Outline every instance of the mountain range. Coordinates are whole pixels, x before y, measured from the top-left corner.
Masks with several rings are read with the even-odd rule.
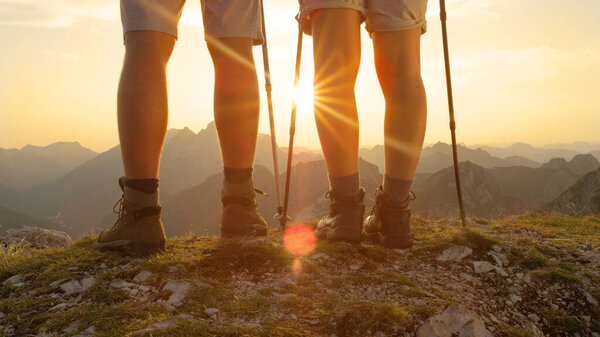
[[[33,186],[50,182],[66,174],[74,168],[95,157],[98,153],[82,146],[77,142],[59,142],[43,147],[28,145],[20,149],[0,149],[0,185],[10,188],[21,188]]]
[[[580,214],[584,214],[589,212],[594,213],[600,213],[600,169],[589,172],[582,177],[574,184],[548,205],[549,209],[572,215]]]
[[[75,143],[58,143],[45,147],[26,146],[22,149],[0,150],[3,159],[0,163],[0,221],[3,229],[16,226],[37,223],[42,227],[63,229],[74,235],[85,233],[91,229],[112,224],[114,217],[109,211],[121,195],[116,179],[123,173],[119,146],[98,154]],[[495,157],[482,148],[475,149],[459,146],[461,176],[467,212],[471,215],[493,217],[537,209],[563,196],[580,179],[600,165],[593,155],[575,154],[567,159],[561,156],[542,163],[508,152],[506,157]],[[217,233],[220,213],[220,189],[223,176],[215,127],[213,122],[197,133],[188,129],[168,130],[161,165],[161,200],[164,206],[164,218],[169,235],[180,235],[191,231],[199,233]],[[425,148],[413,186],[417,198],[412,205],[414,213],[434,217],[456,216],[456,198],[450,145],[439,143]],[[289,214],[297,221],[314,219],[328,211],[329,202],[323,197],[328,188],[326,168],[320,153],[308,149],[297,148],[293,159]],[[258,139],[254,176],[257,187],[266,191],[271,197],[257,196],[261,214],[275,226],[275,222],[271,219],[277,208],[277,195],[273,181],[271,144],[268,135],[261,134]],[[371,196],[382,180],[383,145],[361,150],[360,172],[362,184],[368,192],[367,207],[372,204]],[[281,170],[280,181],[284,181],[286,149],[281,147],[278,152]],[[562,202],[550,203],[562,211]],[[570,156],[570,149],[559,153]],[[533,148],[543,152],[548,149]]]
[[[531,167],[538,167],[542,164],[538,162],[518,155],[510,155],[503,158],[493,156],[486,151],[480,148],[473,149],[462,145],[457,146],[459,161],[470,161],[478,165],[486,168],[515,166],[515,165]],[[452,147],[448,144],[438,142],[436,144],[423,148],[417,169],[417,173],[433,173],[452,165],[453,161],[452,154]],[[362,158],[375,164],[383,171],[385,167],[384,145],[378,145],[371,148],[364,148],[360,149],[359,153]]]
[[[539,147],[535,147],[529,144],[523,143],[515,143],[506,147],[481,146],[480,148],[486,151],[493,156],[503,157],[512,156],[520,156],[539,162],[546,162],[554,158],[561,158],[570,159],[575,155],[581,153],[591,153],[596,150],[600,149],[600,146],[593,148],[590,145],[587,150],[584,150],[582,146],[567,146],[564,144],[552,146]],[[584,151],[577,150],[580,149]]]
[[[489,168],[484,168],[469,162],[463,162],[459,165],[464,202],[467,213],[471,215],[486,217],[495,217],[535,210],[544,206],[556,198],[573,184],[583,175],[577,172],[596,170],[600,165],[597,159],[591,155],[578,155],[569,161],[555,160],[545,164],[538,168],[532,168],[520,166]],[[456,215],[456,210],[458,206],[453,168],[449,167],[436,173],[428,175],[418,175],[413,186],[417,198],[412,204],[415,213],[426,216],[441,217]]]

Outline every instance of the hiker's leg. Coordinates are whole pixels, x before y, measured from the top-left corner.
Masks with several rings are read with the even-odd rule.
[[[126,50],[124,63],[118,90],[117,106],[119,135],[125,175],[127,179],[158,178],[161,153],[167,126],[168,109],[167,102],[166,66],[172,52],[176,40],[174,36],[160,32],[152,31],[132,31],[125,34],[125,44]]]
[[[426,116],[427,112],[426,97],[420,71],[420,38],[423,31],[418,27],[412,29],[387,32],[373,32],[373,38],[376,70],[386,103],[385,114],[385,171],[386,175],[396,180],[411,181],[415,173],[423,143],[426,125]]]
[[[358,119],[354,88],[360,61],[360,32],[361,16],[360,12],[352,9],[333,8],[315,10],[311,15],[311,27],[313,36],[315,73],[314,80],[314,99],[316,123],[329,175],[333,177],[345,177],[358,173],[358,148],[359,132]]]
[[[217,39],[207,39],[208,47],[213,60],[215,71],[214,114],[216,126],[218,133],[224,167],[247,169],[252,168],[256,144],[259,116],[259,95],[256,71],[252,54],[253,39],[249,38],[221,38]]]

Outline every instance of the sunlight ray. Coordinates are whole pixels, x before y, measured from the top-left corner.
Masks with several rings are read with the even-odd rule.
[[[315,107],[321,109],[321,111],[345,124],[358,128],[358,123],[340,113],[336,111],[332,108],[329,106],[325,104],[320,102],[319,100],[315,100],[314,103]]]

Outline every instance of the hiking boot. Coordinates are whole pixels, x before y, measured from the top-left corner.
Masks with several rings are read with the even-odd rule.
[[[364,225],[364,233],[366,238],[370,241],[382,243],[384,247],[392,248],[405,249],[411,247],[413,238],[410,229],[410,224],[411,210],[408,206],[410,201],[414,199],[414,194],[411,192],[404,201],[399,203],[392,201],[380,186],[376,192],[375,204],[370,215],[366,219]]]
[[[223,238],[244,237],[249,237],[266,236],[268,225],[261,215],[257,211],[257,203],[253,197],[245,197],[233,195],[222,196],[223,209],[222,210],[220,231]],[[257,193],[265,194],[265,193],[255,188]]]
[[[119,216],[112,228],[102,231],[98,238],[98,242],[101,248],[119,250],[129,255],[143,256],[158,252],[164,251],[166,238],[161,218],[161,206],[141,207],[125,200],[124,196],[119,200],[112,209]],[[119,179],[119,184],[122,190],[124,189],[123,177]]]
[[[333,190],[326,193],[325,197],[331,199],[330,209],[330,213],[318,222],[315,231],[318,238],[333,241],[342,241],[354,243],[360,243],[362,236],[361,232],[365,206],[364,201],[365,191],[362,187],[356,196],[350,197],[346,197]]]

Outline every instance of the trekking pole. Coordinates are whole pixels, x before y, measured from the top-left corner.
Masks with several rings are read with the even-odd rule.
[[[293,144],[295,132],[295,128],[297,104],[295,92],[297,89],[299,80],[301,60],[302,46],[303,34],[300,24],[299,26],[298,39],[296,59],[294,83],[294,92],[289,133],[289,139],[288,152],[286,176],[284,202],[282,216],[280,219],[280,223],[283,231],[285,229],[288,218],[287,211],[288,213],[289,192],[293,151]]]
[[[270,128],[270,133],[272,149],[273,162],[277,200],[277,213],[274,218],[277,219],[282,215],[283,211],[281,204],[281,195],[279,178],[278,155],[278,150],[275,132],[273,107],[272,98],[272,88],[270,74],[270,70],[268,54],[267,38],[265,24],[265,18],[263,0],[259,2],[261,7],[263,37],[262,52],[264,69],[265,83],[265,87],[267,98]]]
[[[445,69],[448,102],[450,122],[449,124],[451,132],[453,159],[454,172],[461,220],[463,227],[466,227],[466,219],[462,195],[459,172],[456,139],[456,124],[454,114],[453,98],[452,89],[450,68],[448,46],[446,21],[447,17],[446,13],[445,0],[440,0],[440,17],[442,29],[443,49],[444,53]]]

